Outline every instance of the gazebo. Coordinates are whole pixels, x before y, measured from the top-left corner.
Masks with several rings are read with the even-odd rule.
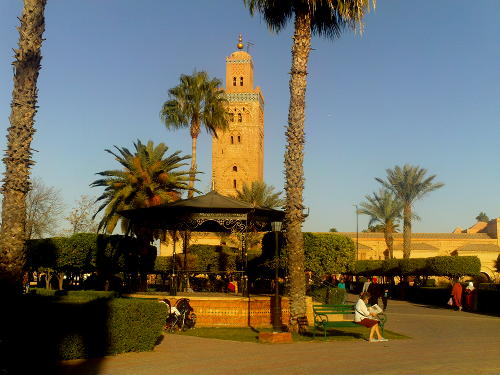
[[[247,277],[246,273],[247,267],[246,232],[251,231],[271,231],[271,222],[282,222],[284,217],[283,211],[256,206],[219,194],[213,190],[204,195],[146,208],[120,211],[119,214],[131,220],[133,224],[137,224],[153,229],[201,232],[219,232],[240,233],[242,237],[242,256],[244,263],[242,282],[243,293],[248,295]],[[174,258],[175,256],[175,241],[174,243]],[[175,278],[175,269],[172,274]],[[186,240],[183,245],[186,246]]]

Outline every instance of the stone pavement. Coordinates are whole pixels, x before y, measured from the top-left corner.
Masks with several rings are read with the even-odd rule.
[[[246,343],[177,335],[166,335],[164,340],[153,352],[141,353],[128,353],[102,359],[66,361],[61,364],[61,375],[84,375],[192,375],[243,375],[247,374],[270,375],[318,374],[409,375],[441,374],[452,375],[500,375],[500,318],[421,305],[400,301],[389,301],[387,329],[409,336],[410,339],[394,340],[384,343],[371,343],[364,341],[300,342],[289,344],[268,344]]]

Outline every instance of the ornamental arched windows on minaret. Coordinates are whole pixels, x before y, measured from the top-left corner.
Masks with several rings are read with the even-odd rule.
[[[212,186],[215,191],[228,196],[234,196],[237,190],[241,190],[244,184],[249,184],[254,181],[263,182],[264,142],[264,100],[260,87],[253,88],[253,63],[252,56],[244,50],[244,46],[241,34],[236,49],[226,60],[226,82],[225,93],[227,101],[226,112],[228,116],[229,128],[226,132],[218,134],[218,138],[213,138],[212,145]]]

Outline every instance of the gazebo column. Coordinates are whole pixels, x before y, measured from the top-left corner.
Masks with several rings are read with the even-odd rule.
[[[176,269],[176,236],[177,238],[176,232],[173,237],[173,244],[172,265],[172,272],[170,290],[170,295],[175,296],[177,295],[177,286],[176,273],[175,275]]]
[[[249,297],[248,273],[248,263],[247,240],[247,232],[245,227],[245,231],[241,233],[242,251],[242,261],[243,271],[241,283],[242,283],[242,296]]]

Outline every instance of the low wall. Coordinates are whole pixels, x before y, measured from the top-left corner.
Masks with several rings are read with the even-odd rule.
[[[197,317],[196,327],[256,327],[263,328],[272,327],[272,314],[273,296],[266,297],[262,296],[250,297],[227,296],[222,297],[190,296],[175,296],[130,294],[129,297],[140,298],[156,298],[160,300],[167,298],[173,307],[179,298],[188,298],[193,309]],[[281,318],[282,324],[289,325],[290,314],[288,297],[280,297],[281,303]],[[306,297],[308,322],[313,322],[312,303],[311,297]]]

